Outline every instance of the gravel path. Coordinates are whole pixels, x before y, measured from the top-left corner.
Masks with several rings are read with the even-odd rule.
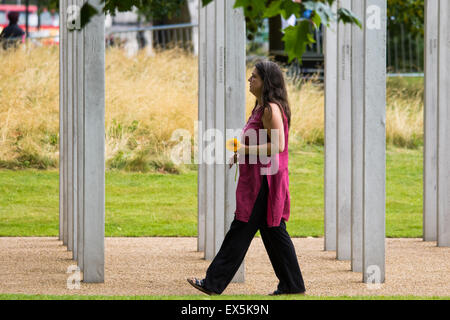
[[[72,290],[67,289],[68,267],[74,264],[70,254],[58,239],[45,237],[33,238],[10,238],[2,237],[0,241],[0,293],[48,294],[149,295],[185,295],[200,294],[185,281],[188,276],[202,277],[210,263],[202,259],[203,253],[196,252],[196,238],[105,238],[106,259],[104,284],[89,284],[81,283],[81,288]],[[323,252],[323,238],[293,238],[307,289],[307,295],[407,295],[430,296],[450,296],[450,248],[437,248],[435,242],[424,242],[420,239],[386,239],[386,282],[379,289],[369,288],[361,282],[362,277],[361,273],[350,272],[350,261],[336,261],[334,252]],[[242,284],[231,284],[223,294],[267,294],[276,288],[277,281],[260,238],[254,238],[246,258],[246,282]]]

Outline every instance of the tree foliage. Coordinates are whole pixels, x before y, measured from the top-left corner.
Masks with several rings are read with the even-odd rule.
[[[424,0],[388,0],[388,10],[387,12],[389,28],[390,32],[393,33],[399,34],[403,28],[404,31],[412,34],[412,36],[423,36],[424,32]]]
[[[335,21],[339,21],[356,24],[361,28],[361,23],[351,10],[346,8],[339,8],[336,13],[332,11],[332,5],[337,0],[310,0],[312,1],[299,0],[236,0],[234,7],[238,8],[242,7],[246,18],[248,36],[251,38],[261,24],[262,19],[269,18],[281,15],[283,18],[287,19],[293,15],[302,20],[294,26],[290,26],[284,29],[284,35],[282,39],[285,44],[285,51],[289,57],[289,62],[296,58],[300,61],[308,46],[315,43],[314,35],[314,31],[322,25],[329,27],[331,22]],[[202,6],[207,5],[214,0],[202,0]],[[305,15],[306,11],[309,14]]]
[[[142,6],[138,7],[139,13],[143,15],[147,21],[162,20],[167,17],[171,18],[175,15],[179,15],[181,10],[182,5],[184,4],[186,0],[169,0],[171,1],[163,0],[154,0],[149,2],[146,6]]]
[[[137,8],[139,12],[145,16],[147,20],[158,20],[175,15],[179,14],[181,6],[185,3],[186,0],[101,0],[103,12],[114,16],[117,12],[124,12],[132,10],[133,6]],[[82,9],[82,27],[86,24],[92,16],[99,13],[87,0]],[[43,7],[54,8],[59,8],[59,0],[40,0],[40,2]]]

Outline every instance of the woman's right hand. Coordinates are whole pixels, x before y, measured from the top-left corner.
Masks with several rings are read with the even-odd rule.
[[[233,155],[230,159],[228,163],[229,165],[229,169],[231,169],[236,162],[237,164],[239,157],[239,153],[238,155],[237,153]]]

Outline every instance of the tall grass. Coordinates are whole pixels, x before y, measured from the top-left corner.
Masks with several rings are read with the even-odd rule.
[[[59,121],[59,88],[58,77],[59,71],[58,58],[58,50],[55,46],[51,48],[42,48],[28,52],[23,50],[7,51],[0,50],[0,60],[2,64],[0,71],[0,166],[5,167],[28,166],[40,168],[52,167],[57,164]]]
[[[387,120],[386,125],[386,131],[387,143],[397,146],[415,149],[423,144],[423,115],[424,83],[423,78],[389,78],[387,82],[387,101],[386,116]]]
[[[129,58],[123,50],[116,48],[106,51],[106,110],[105,117],[106,159],[108,168],[132,171],[153,171],[177,173],[185,171],[186,167],[175,165],[170,159],[170,149],[177,142],[169,141],[175,129],[187,129],[193,138],[194,122],[198,117],[197,108],[197,58],[178,50],[160,52],[153,56],[142,54]],[[59,63],[57,47],[27,48],[23,47],[15,51],[0,52],[1,67],[0,72],[0,168],[46,168],[58,166],[59,120]],[[414,148],[422,144],[423,85],[419,82],[407,83],[392,79],[388,83],[387,130],[387,142],[397,146]],[[301,88],[288,81],[288,89],[292,112],[290,144],[300,146],[307,144],[324,144],[324,110],[323,87],[313,82],[304,82]],[[247,92],[246,108],[248,117],[254,104],[254,98]],[[247,76],[252,71],[249,65]]]

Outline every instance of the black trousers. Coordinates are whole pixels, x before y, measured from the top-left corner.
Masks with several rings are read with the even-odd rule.
[[[249,221],[246,223],[235,219],[232,223],[230,229],[226,235],[219,251],[207,270],[204,286],[207,289],[216,293],[221,294],[231,281],[240,266],[257,231],[259,230],[265,247],[276,275],[279,280],[278,290],[284,293],[301,293],[305,291],[304,283],[298,262],[294,246],[288,233],[283,219],[279,227],[273,227],[269,228],[267,225],[267,207],[268,185],[266,176],[263,176],[263,182],[256,201]]]

